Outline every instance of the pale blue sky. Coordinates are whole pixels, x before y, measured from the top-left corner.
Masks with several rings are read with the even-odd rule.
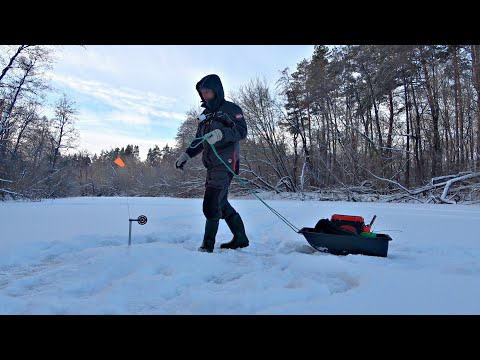
[[[227,97],[232,92],[256,77],[265,78],[273,86],[280,76],[280,71],[287,67],[294,70],[297,64],[305,58],[310,59],[315,45],[180,45],[141,45],[88,45],[84,47],[76,46],[64,46],[50,74],[56,88],[71,95],[79,112],[76,123],[76,127],[80,133],[79,149],[86,149],[92,153],[132,144],[140,146],[140,155],[143,160],[149,148],[156,144],[162,147],[167,143],[172,146],[179,126],[185,119],[185,114],[190,108],[199,106],[200,100],[194,86],[205,74],[217,73],[222,80]]]

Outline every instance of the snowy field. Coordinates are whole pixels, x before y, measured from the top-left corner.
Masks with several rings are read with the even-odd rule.
[[[338,256],[319,252],[312,248],[302,235],[292,230],[257,199],[230,199],[231,203],[243,217],[250,246],[239,250],[219,250],[220,242],[230,241],[231,235],[225,222],[221,221],[214,252],[210,254],[196,251],[202,240],[204,224],[201,199],[115,197],[111,198],[75,198],[25,202],[12,201],[0,202],[0,314],[314,314],[441,314],[480,314],[480,205],[437,205],[329,202],[289,200],[264,200],[297,227],[314,227],[317,221],[336,213],[363,216],[368,223],[376,215],[373,232],[389,234],[392,238],[386,258],[361,255]],[[147,215],[147,224],[132,223],[131,246],[128,246],[129,219]]]

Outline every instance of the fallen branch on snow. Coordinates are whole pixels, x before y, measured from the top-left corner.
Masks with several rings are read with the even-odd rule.
[[[453,183],[463,181],[472,178],[480,176],[480,172],[476,172],[478,173],[472,173],[458,177],[452,179],[446,182],[442,195],[440,196],[440,200],[445,203],[454,204],[456,204],[456,201],[453,201],[446,198],[448,194],[450,188]]]

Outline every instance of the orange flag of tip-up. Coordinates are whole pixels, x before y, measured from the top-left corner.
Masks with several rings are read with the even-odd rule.
[[[125,165],[125,164],[121,158],[120,157],[116,157],[118,158],[113,161],[119,166],[122,167],[126,166]]]

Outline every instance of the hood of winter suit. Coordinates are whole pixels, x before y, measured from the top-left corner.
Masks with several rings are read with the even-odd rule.
[[[196,89],[202,101],[202,106],[207,108],[211,111],[216,111],[224,101],[224,93],[223,86],[220,79],[218,75],[214,74],[210,74],[202,78],[196,85]],[[215,98],[207,102],[202,98],[200,90],[201,86],[213,90],[217,96]]]

